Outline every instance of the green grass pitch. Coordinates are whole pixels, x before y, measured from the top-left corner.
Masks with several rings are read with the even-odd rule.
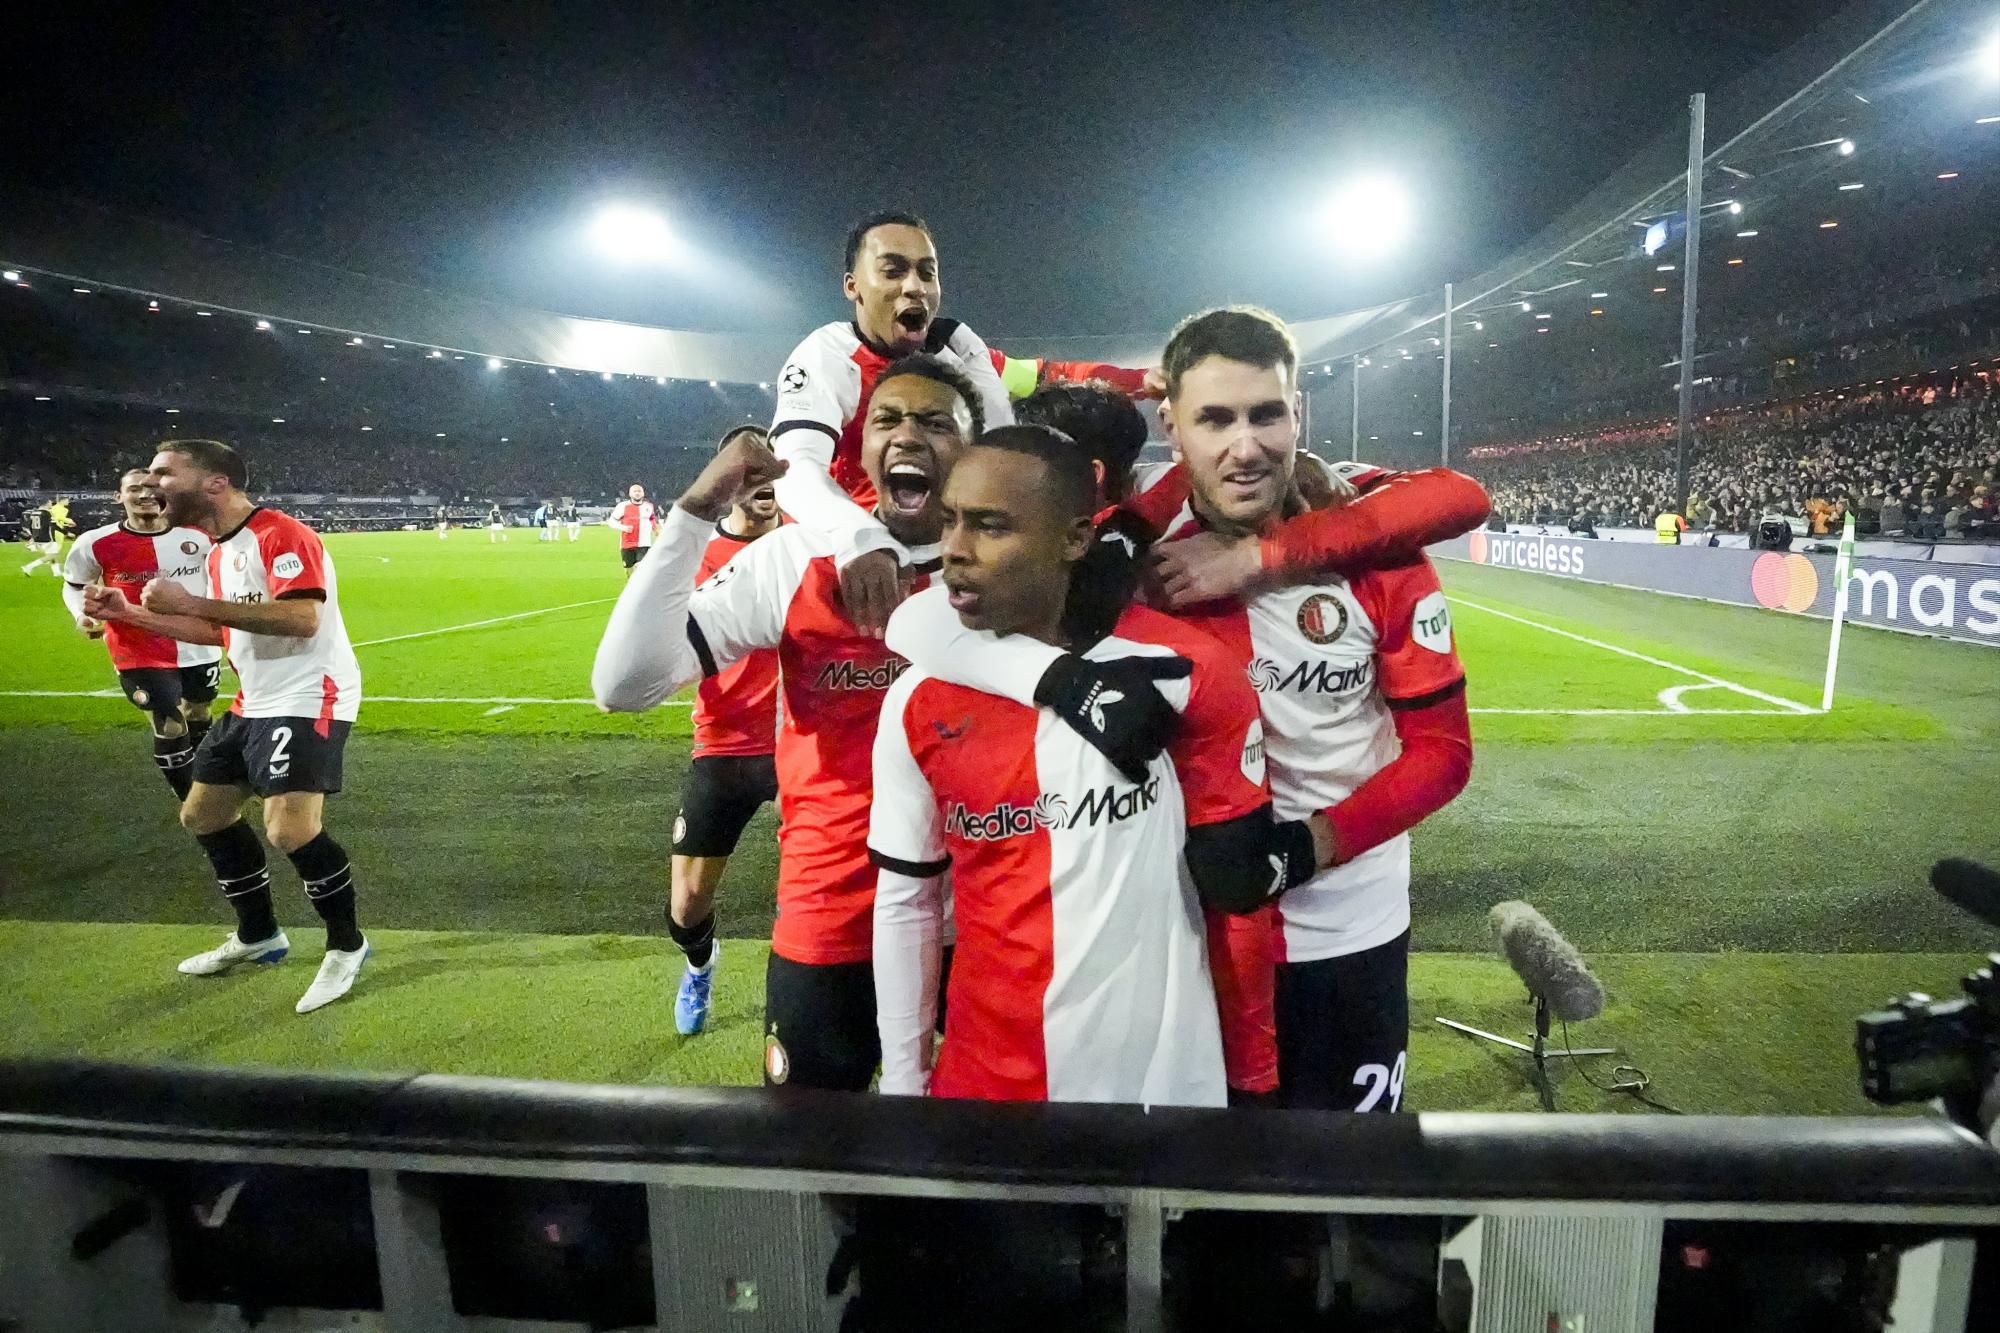
[[[227,916],[151,765],[142,721],[119,696],[101,647],[73,633],[47,575],[0,577],[0,760],[9,794],[0,816],[0,1052],[687,1083],[754,1081],[761,974],[777,854],[769,812],[754,823],[723,887],[724,960],[714,1029],[691,1042],[672,1035],[669,1009],[677,964],[660,931],[667,841],[688,749],[685,701],[638,718],[602,716],[587,703],[589,660],[622,577],[609,531],[548,545],[520,528],[496,546],[479,530],[329,537],[368,697],[328,823],[352,853],[377,954],[352,998],[305,1020],[290,1013],[319,939],[283,865],[273,867],[299,956],[284,966],[214,981],[178,977],[171,963],[216,938]],[[1815,621],[1456,564],[1443,567],[1476,718],[1473,785],[1416,834],[1412,1106],[1511,1109],[1533,1102],[1518,1061],[1436,1027],[1439,1014],[1518,1036],[1529,1021],[1519,986],[1491,955],[1484,910],[1500,898],[1529,898],[1595,959],[1614,997],[1606,1016],[1571,1033],[1648,1070],[1658,1098],[1689,1111],[1834,1113],[1864,1109],[1852,1086],[1851,1015],[1904,988],[1946,993],[1994,940],[1924,887],[1925,868],[1944,854],[2000,860],[1991,777],[2000,725],[2000,653],[1869,630],[1848,633],[1835,711],[1815,713],[1827,626]],[[1630,1107],[1566,1074],[1558,1089],[1569,1110]]]

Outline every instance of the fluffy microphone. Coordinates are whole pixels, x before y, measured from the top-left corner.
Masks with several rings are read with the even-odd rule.
[[[1604,1009],[1605,992],[1574,947],[1535,909],[1525,902],[1507,901],[1492,907],[1488,919],[1504,956],[1531,993],[1546,1001],[1550,1012],[1563,1022],[1580,1021],[1597,1016]]]
[[[1943,897],[1988,925],[2000,926],[2000,873],[1970,860],[1953,858],[1939,861],[1931,868],[1930,879],[1933,888]]]

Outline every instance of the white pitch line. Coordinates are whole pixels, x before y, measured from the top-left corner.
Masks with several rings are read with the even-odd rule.
[[[1803,715],[1817,715],[1819,710],[1800,703],[1735,683],[1716,676],[1616,645],[1582,635],[1481,604],[1462,597],[1447,594],[1449,601],[1619,655],[1634,659],[1772,704],[1790,712]]]
[[[615,601],[616,597],[605,597],[507,615],[473,622],[354,643],[353,648],[358,648],[424,638],[503,623],[569,609],[573,609]]]

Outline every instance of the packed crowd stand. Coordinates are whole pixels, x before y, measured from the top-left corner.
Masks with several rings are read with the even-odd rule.
[[[1987,369],[1952,379],[1815,395],[1799,401],[1713,414],[1699,421],[1689,469],[1690,491],[1685,516],[1693,529],[1750,533],[1767,513],[1800,519],[1813,534],[1836,534],[1851,510],[1861,536],[1899,536],[1925,541],[2000,539],[2000,373]],[[1467,466],[1489,486],[1497,516],[1516,523],[1566,526],[1581,532],[1599,527],[1652,526],[1658,513],[1674,508],[1676,430],[1671,422],[1485,451]]]

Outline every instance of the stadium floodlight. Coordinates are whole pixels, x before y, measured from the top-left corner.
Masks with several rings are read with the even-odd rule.
[[[1732,216],[1740,216],[1743,211],[1743,207],[1740,201],[1734,200],[1730,200],[1727,205],[1728,211]]]
[[[1947,181],[1957,179],[1961,173],[1954,171],[1950,171],[1937,174],[1937,179],[1941,181]]]
[[[1476,331],[1483,331],[1483,321],[1474,321],[1473,328]]]
[[[9,269],[0,274],[0,278],[4,278],[5,281],[12,283],[20,281],[21,275],[18,270]]]
[[[364,432],[371,432],[374,428],[370,425],[364,425],[359,429]]]
[[[1990,82],[2000,84],[2000,30],[1996,30],[1990,39],[1981,47],[1977,67],[1978,71]]]
[[[72,292],[76,294],[92,294],[91,289],[80,287],[73,287]]]
[[[1980,117],[1974,121],[1975,125],[1985,125],[2000,124],[2000,115]]]
[[[168,414],[180,414],[181,409],[175,408],[169,408],[164,410]]]
[[[1520,303],[1520,310],[1525,313],[1532,311],[1533,307],[1531,302],[1525,300]]]
[[[493,356],[488,356],[486,363],[488,371],[498,371],[503,368],[503,362],[500,358]]]
[[[1756,229],[1748,229],[1746,230],[1741,230],[1735,235],[1739,238],[1754,238],[1760,234]]]
[[[771,387],[769,382],[759,382],[759,390],[768,391]]]
[[[272,424],[284,424],[286,419],[282,418],[272,418],[271,420]]]
[[[1837,150],[1840,156],[1852,156],[1856,150],[1856,145],[1852,139],[1844,138],[1838,141]]]
[[[663,376],[655,376],[655,382],[657,386],[664,386],[666,383],[666,378]]]
[[[213,312],[208,310],[198,310],[195,313],[200,317],[213,317]]]
[[[1608,299],[1608,292],[1594,292],[1590,294],[1590,299],[1595,300]]]
[[[1859,190],[1865,188],[1864,182],[1847,182],[1839,185],[1838,190],[1843,192]]]
[[[1329,199],[1320,217],[1325,235],[1334,248],[1352,258],[1365,259],[1384,257],[1402,246],[1411,230],[1414,212],[1409,193],[1397,179],[1385,173],[1370,173],[1358,176],[1340,186]]]
[[[273,326],[268,319],[258,319],[255,324],[256,331],[272,331]]]
[[[715,380],[708,381],[708,386],[713,389],[719,387],[719,382]]]
[[[1672,272],[1676,270],[1676,266],[1671,263],[1656,265],[1656,272]]]
[[[674,237],[664,218],[657,212],[635,204],[613,203],[601,207],[590,226],[591,240],[601,252],[616,262],[625,263],[661,262],[671,257],[675,249]]]
[[[601,379],[608,382],[613,378],[612,372],[604,371],[599,373]]]

